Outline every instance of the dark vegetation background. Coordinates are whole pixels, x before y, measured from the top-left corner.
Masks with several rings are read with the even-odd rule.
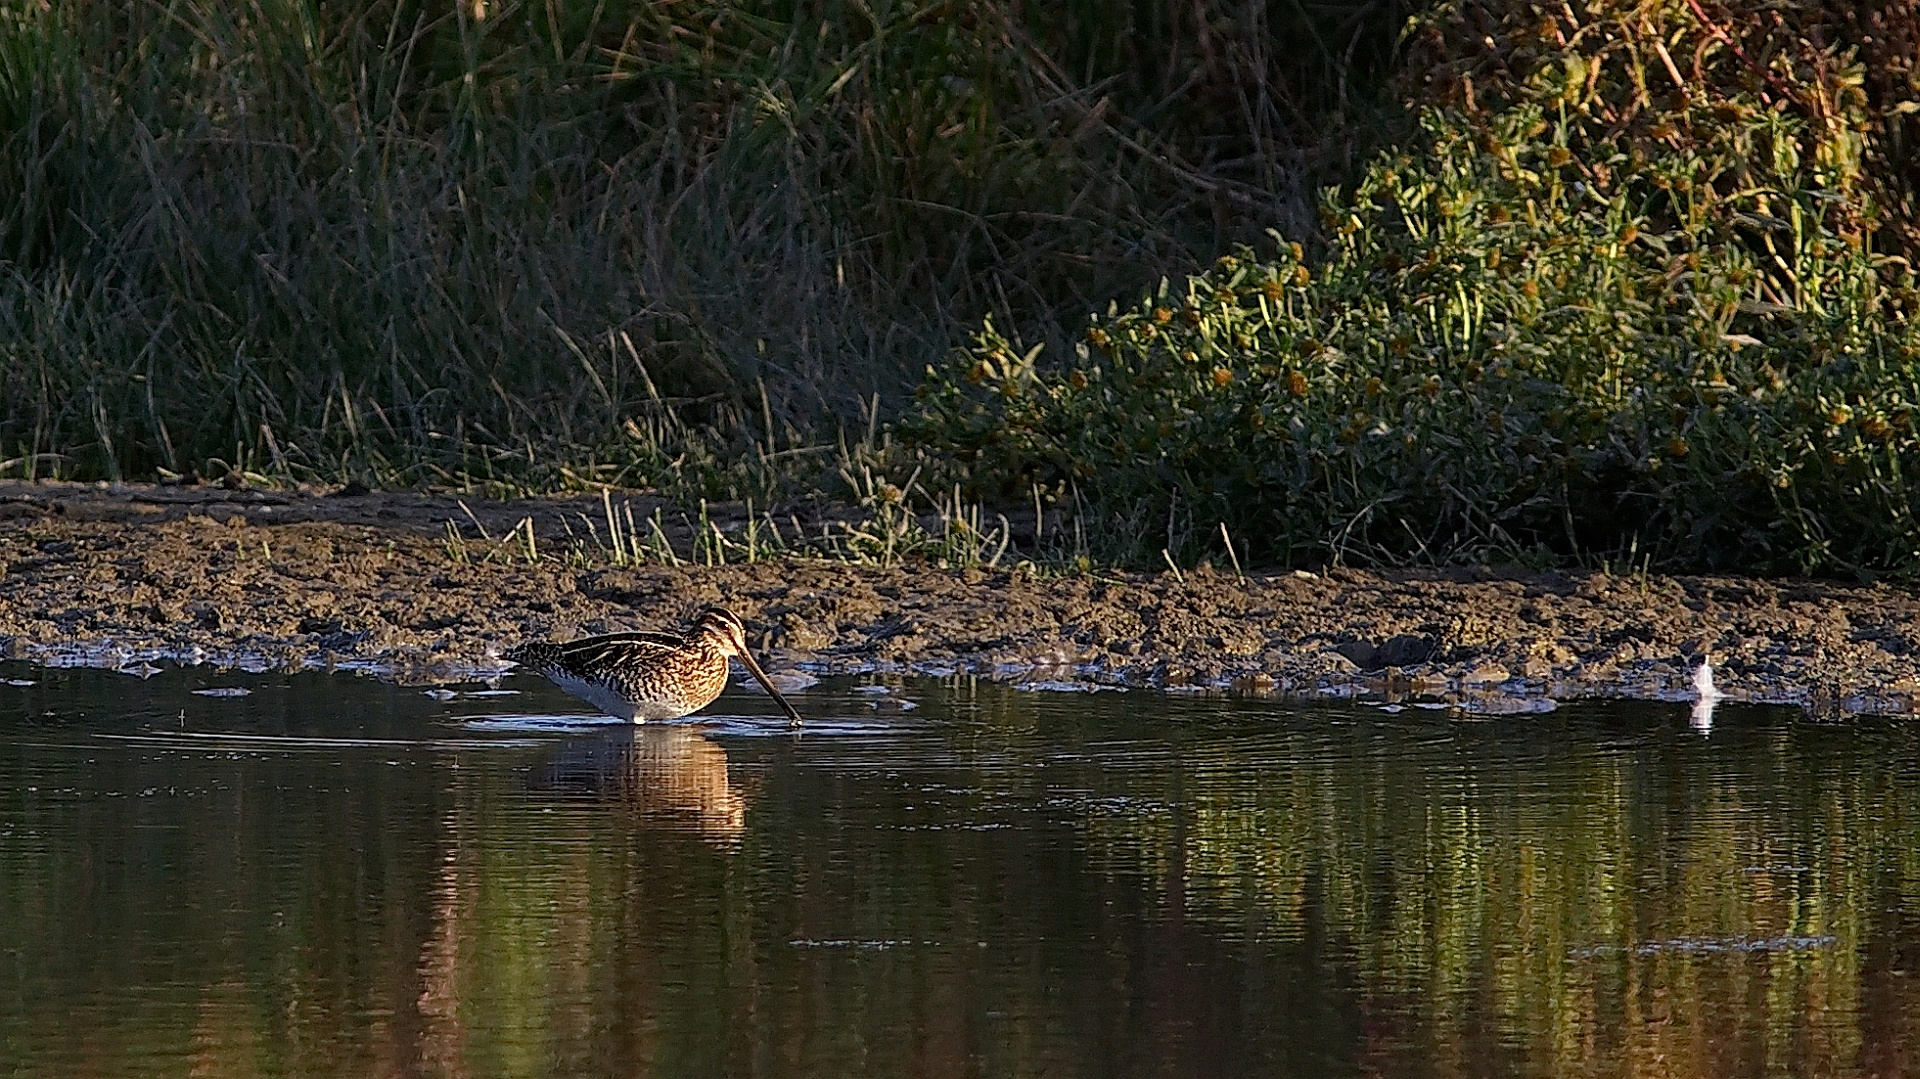
[[[0,12],[0,475],[190,476],[490,485],[494,493],[613,483],[697,497],[1038,504],[1057,517],[1051,557],[1188,562],[1225,553],[1266,560],[1645,559],[1766,570],[1907,571],[1920,559],[1909,490],[1920,125],[1915,1],[1253,2],[551,3],[6,2]]]
[[[9,3],[0,60],[0,338],[6,347],[0,441],[13,470],[129,477],[215,465],[406,483],[492,469],[538,486],[561,481],[561,465],[583,479],[653,484],[690,438],[723,455],[740,441],[833,441],[836,420],[863,421],[877,391],[883,416],[991,310],[1044,336],[1162,274],[1190,269],[1268,227],[1309,228],[1314,188],[1349,171],[1366,144],[1405,9],[1394,0],[1360,4],[862,3],[257,2]]]

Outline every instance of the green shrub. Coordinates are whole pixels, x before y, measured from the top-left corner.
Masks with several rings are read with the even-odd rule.
[[[1157,560],[1162,546],[1195,558],[1226,528],[1258,558],[1408,561],[1641,554],[1668,563],[1765,571],[1920,570],[1912,471],[1920,462],[1915,273],[1906,253],[1874,250],[1890,234],[1866,166],[1880,152],[1870,135],[1881,113],[1851,86],[1847,55],[1828,56],[1837,75],[1788,103],[1686,13],[1601,3],[1617,19],[1588,21],[1576,48],[1554,45],[1576,31],[1543,14],[1526,26],[1535,53],[1472,104],[1428,111],[1422,149],[1378,159],[1354,190],[1325,199],[1326,251],[1310,261],[1297,243],[1262,261],[1249,250],[1093,321],[1073,359],[1050,363],[988,324],[971,347],[928,376],[906,433],[979,494],[1028,498],[1035,486],[1071,497],[1098,518],[1088,533],[1125,538],[1110,555]],[[1652,95],[1654,43],[1707,69],[1689,91]]]

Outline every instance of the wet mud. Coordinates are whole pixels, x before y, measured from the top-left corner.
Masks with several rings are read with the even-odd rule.
[[[1323,697],[1360,695],[1495,714],[1543,710],[1552,701],[1595,695],[1687,700],[1695,664],[1708,656],[1727,699],[1799,704],[1823,715],[1912,712],[1920,701],[1920,600],[1907,588],[1817,581],[1497,570],[1366,571],[1051,575],[1002,569],[948,570],[797,559],[726,566],[610,566],[577,543],[602,505],[597,497],[496,503],[429,494],[225,491],[221,489],[0,483],[0,656],[134,669],[163,659],[265,668],[334,665],[423,684],[499,674],[504,650],[528,638],[682,626],[704,605],[728,605],[752,627],[773,671],[971,673],[1051,689],[1115,685]],[[532,520],[538,559],[505,538],[521,520]]]

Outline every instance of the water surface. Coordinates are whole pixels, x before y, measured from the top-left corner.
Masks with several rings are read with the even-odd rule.
[[[168,670],[152,678],[0,664],[0,1071],[12,1076],[1232,1076],[1893,1075],[1920,1068],[1920,746],[1901,722],[1810,723],[1789,711],[1722,706],[1709,736],[1691,728],[1686,705],[1596,705],[1504,718],[1135,693],[1049,694],[959,680],[874,687],[833,681],[795,697],[816,724],[793,737],[763,697],[730,693],[711,722],[630,728],[581,716],[572,700],[526,679],[435,696],[358,677]]]

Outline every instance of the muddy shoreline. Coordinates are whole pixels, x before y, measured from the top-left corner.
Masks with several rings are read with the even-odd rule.
[[[1056,688],[1098,684],[1321,697],[1369,696],[1441,703],[1480,713],[1528,712],[1579,697],[1688,698],[1691,665],[1707,654],[1729,699],[1802,705],[1819,715],[1915,712],[1920,698],[1920,597],[1901,587],[1813,581],[1492,570],[1287,572],[1038,575],[1014,571],[861,566],[809,559],[722,566],[617,566],[567,553],[573,517],[600,512],[597,497],[497,503],[410,492],[333,493],[0,482],[0,657],[123,668],[163,660],[268,668],[349,667],[412,683],[467,681],[501,671],[500,653],[525,638],[683,625],[702,605],[727,604],[759,633],[771,669],[977,675]],[[538,562],[503,537],[525,519],[540,541]]]

